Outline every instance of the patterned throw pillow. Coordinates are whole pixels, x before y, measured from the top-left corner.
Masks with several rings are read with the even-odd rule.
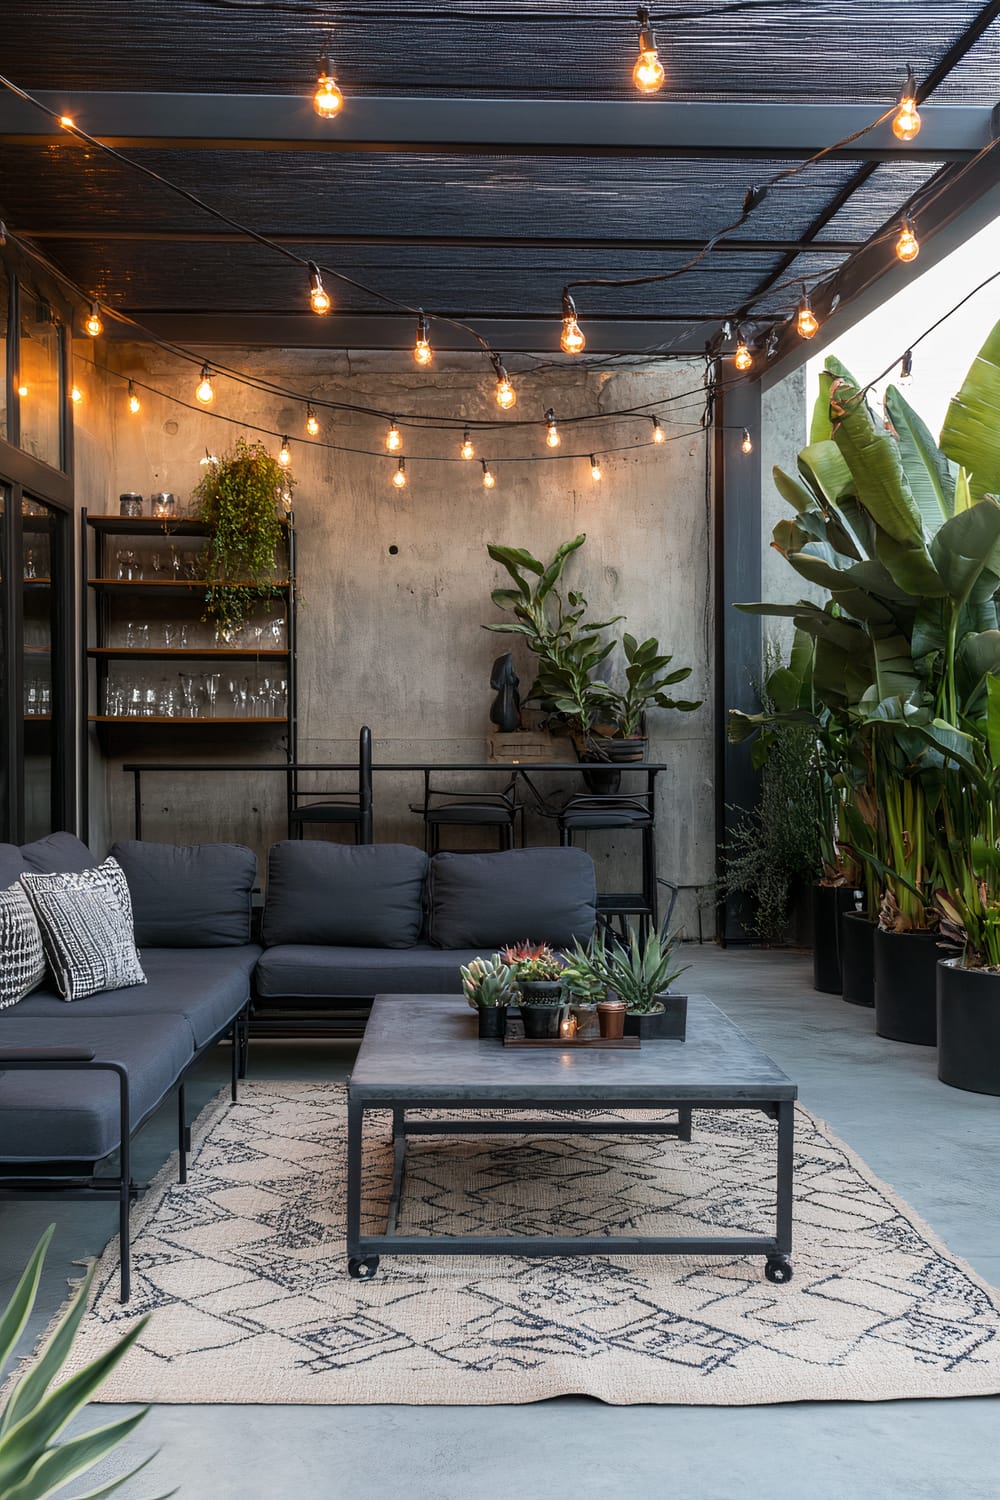
[[[30,903],[20,886],[16,884],[0,892],[0,1009],[12,1006],[40,984],[45,976],[46,965],[40,931]]]
[[[19,877],[39,924],[47,960],[63,998],[69,1001],[100,992],[147,983],[135,944],[131,902],[125,875],[118,862],[110,858],[97,867],[79,872],[59,874],[26,873]]]

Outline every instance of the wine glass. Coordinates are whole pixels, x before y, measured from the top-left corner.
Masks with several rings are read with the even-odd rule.
[[[208,717],[215,717],[215,708],[220,678],[220,673],[206,673],[203,678],[205,694],[208,704]]]

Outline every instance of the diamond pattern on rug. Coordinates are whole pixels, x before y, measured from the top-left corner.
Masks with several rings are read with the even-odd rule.
[[[1000,1392],[1000,1296],[955,1259],[866,1166],[804,1110],[797,1110],[794,1281],[777,1288],[763,1278],[763,1256],[383,1257],[375,1280],[359,1282],[348,1277],[344,1244],[346,1121],[342,1085],[298,1083],[247,1083],[236,1106],[220,1095],[197,1124],[187,1186],[166,1169],[134,1212],[133,1300],[118,1304],[116,1244],[104,1252],[72,1368],[89,1361],[144,1312],[154,1314],[136,1345],[102,1390],[102,1401],[124,1402],[492,1404],[583,1392],[613,1403],[757,1404],[796,1400],[877,1400]],[[415,1137],[410,1140],[399,1232],[710,1235],[773,1234],[776,1127],[753,1112],[695,1111],[692,1142],[657,1136],[574,1136],[569,1116],[564,1136]],[[392,1173],[388,1115],[374,1115],[366,1139],[366,1230],[382,1232]]]

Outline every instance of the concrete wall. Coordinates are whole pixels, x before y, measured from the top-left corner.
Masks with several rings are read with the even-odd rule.
[[[216,411],[292,435],[298,575],[299,758],[332,761],[355,754],[358,725],[371,724],[380,761],[482,759],[487,752],[490,663],[510,642],[480,628],[498,616],[488,594],[506,578],[484,551],[489,540],[521,545],[542,556],[581,530],[589,537],[566,577],[588,595],[595,619],[623,611],[634,634],[654,634],[694,675],[677,692],[706,701],[696,714],[653,712],[651,754],[669,767],[658,783],[660,872],[685,885],[705,885],[714,869],[711,578],[711,515],[706,497],[705,442],[700,432],[660,446],[614,455],[605,450],[635,439],[635,424],[589,427],[585,437],[564,426],[562,452],[602,452],[603,482],[594,484],[586,456],[572,462],[514,463],[515,454],[545,454],[540,428],[502,431],[476,445],[499,476],[493,492],[483,490],[479,463],[430,463],[430,455],[457,451],[458,436],[404,431],[409,486],[400,493],[389,483],[395,460],[320,449],[304,437],[304,407],[216,378]],[[234,367],[321,397],[422,414],[499,421],[490,379],[479,360],[456,361],[428,376],[397,356],[226,349],[218,357]],[[205,451],[222,452],[241,429],[144,393],[141,416],[127,414],[124,384],[108,376],[111,419],[96,437],[106,458],[98,470],[89,460],[81,498],[92,510],[116,510],[120,490],[171,490],[187,503]],[[149,779],[143,836],[175,840],[236,839],[261,848],[284,833],[281,777]],[[538,418],[552,404],[560,417],[656,402],[668,433],[696,428],[698,396],[667,402],[700,386],[701,365],[679,363],[590,375],[558,370],[519,376],[516,418]],[[170,739],[129,729],[110,741],[99,774],[92,777],[92,828],[97,842],[130,834],[132,784],[119,770],[123,759],[170,759]],[[118,369],[190,404],[197,374],[147,346],[110,346],[105,351]],[[406,804],[419,799],[419,777],[384,775],[376,780],[376,837],[416,842],[422,825]],[[178,728],[168,732],[180,758],[199,759],[214,747],[237,759],[282,758],[282,747],[257,730],[254,738]],[[385,423],[338,412],[322,415],[324,438],[348,448],[382,450]],[[635,884],[636,840],[591,836],[606,889]],[[552,842],[555,826],[534,819],[531,837]],[[531,681],[530,657],[515,652],[523,686]],[[695,897],[687,894],[682,913],[690,928],[696,925]]]

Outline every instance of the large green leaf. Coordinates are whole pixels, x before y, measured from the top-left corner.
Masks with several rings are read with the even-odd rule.
[[[954,512],[956,467],[939,449],[925,423],[908,403],[895,386],[890,385],[886,392],[886,409],[895,430],[905,471],[926,530],[932,536]]]
[[[772,473],[776,488],[781,496],[797,512],[807,510],[815,506],[820,497],[812,493],[797,480],[783,471],[780,467],[774,466]]]
[[[869,411],[856,386],[845,382],[835,391],[835,410],[838,414],[833,439],[844,458],[852,476],[856,494],[879,528],[898,543],[919,547],[924,545],[923,524],[904,470],[898,445],[885,430],[876,427]]]
[[[933,565],[923,539],[911,538],[901,542],[885,531],[880,531],[877,538],[876,549],[878,560],[884,565],[897,585],[914,597],[943,595],[945,589]]]
[[[975,359],[959,392],[949,405],[941,435],[940,445],[945,454],[970,472],[972,494],[977,497],[989,494],[1000,495],[1000,322],[993,329]]]
[[[44,1233],[16,1287],[0,1319],[0,1367],[4,1364],[16,1345],[28,1321],[36,1298],[46,1251],[56,1229],[53,1223]]]
[[[988,687],[993,676],[1000,673],[1000,629],[992,629],[977,633],[971,633],[964,636],[958,648],[956,659],[956,671],[963,713],[967,715],[975,714],[978,710],[977,700],[984,684]]]
[[[137,1412],[43,1451],[23,1479],[12,1487],[3,1489],[3,1500],[44,1500],[75,1478],[91,1469],[131,1433],[147,1415],[148,1408],[144,1407]],[[127,1475],[115,1482],[121,1484]]]
[[[959,605],[963,605],[983,579],[991,597],[997,586],[997,577],[1000,573],[1000,504],[988,498],[954,516],[943,524],[931,543],[930,554],[936,570],[951,598]]]
[[[991,766],[995,770],[1000,768],[1000,676],[990,675],[986,680],[987,696],[987,740]]]
[[[568,557],[580,547],[586,540],[585,532],[558,547],[547,567],[543,570],[540,582],[536,590],[536,598],[539,602],[545,599],[556,583],[562,572]]]
[[[810,444],[828,441],[832,434],[832,422],[830,414],[830,388],[835,376],[825,369],[819,376],[819,392],[812,411],[809,439]]]
[[[520,582],[518,569],[525,569],[540,577],[545,573],[544,564],[523,548],[503,546],[498,544],[487,544],[487,550],[490,557],[502,564],[516,581]]]
[[[834,441],[829,440],[821,442],[812,442],[798,453],[798,465],[800,472],[814,483],[828,503],[835,505],[844,497],[855,493],[854,479],[842,453]]]

